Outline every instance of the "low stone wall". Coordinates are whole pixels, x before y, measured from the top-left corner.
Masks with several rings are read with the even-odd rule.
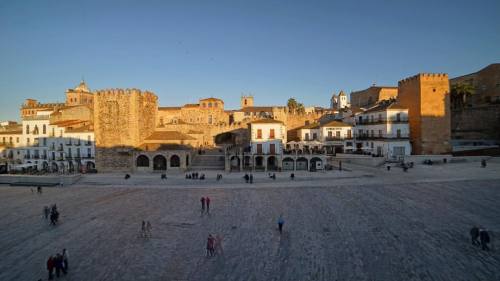
[[[426,160],[430,160],[435,163],[443,163],[443,159],[447,159],[447,162],[451,162],[452,158],[453,158],[452,155],[443,155],[437,154],[439,155],[416,155],[404,156],[404,161],[407,162],[413,162],[416,164],[421,164]]]
[[[376,167],[381,165],[385,163],[386,159],[383,157],[374,157],[366,155],[348,154],[342,154],[338,153],[330,159],[332,165],[337,166],[338,166],[338,162],[341,161],[344,163],[351,163],[361,165]]]
[[[7,184],[26,183],[26,185],[38,185],[36,184],[45,185],[59,185],[61,182],[61,178],[64,185],[70,185],[74,183],[80,179],[81,175],[78,174],[74,175],[46,175],[42,176],[28,175],[0,175],[0,184]]]

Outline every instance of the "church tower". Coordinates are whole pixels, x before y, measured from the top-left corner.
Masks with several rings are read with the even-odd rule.
[[[241,108],[252,107],[254,106],[254,100],[253,96],[249,95],[243,95],[241,98],[240,102],[241,104]]]

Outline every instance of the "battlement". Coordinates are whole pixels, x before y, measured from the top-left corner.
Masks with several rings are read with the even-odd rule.
[[[138,89],[134,88],[121,89],[117,88],[112,88],[114,89],[109,89],[99,90],[95,92],[95,96],[103,98],[118,98],[119,96],[132,95],[138,95],[143,96],[146,100],[147,101],[156,102],[158,98],[157,97],[153,92],[146,91],[142,91]]]
[[[419,74],[403,79],[398,82],[398,86],[400,86],[408,83],[412,83],[416,81],[448,81],[448,74],[444,73],[419,73]]]
[[[48,108],[61,107],[65,105],[64,103],[40,103],[39,102],[35,103],[23,104],[21,107],[21,109],[41,109]]]

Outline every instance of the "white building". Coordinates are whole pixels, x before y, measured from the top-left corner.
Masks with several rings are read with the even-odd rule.
[[[356,142],[356,150],[380,156],[383,156],[389,159],[399,159],[403,156],[411,154],[411,146],[409,140],[408,109],[400,106],[393,100],[388,101],[383,101],[361,113],[356,114],[355,118],[356,126],[356,132],[355,136]]]
[[[51,122],[51,117],[52,111],[38,111],[36,115],[24,117],[22,123],[22,131],[16,138],[16,143],[7,149],[5,153],[9,161],[10,169],[29,169],[50,172],[81,172],[91,170],[95,168],[95,144],[94,133],[92,128],[88,121],[72,120],[68,120],[56,122]]]
[[[285,146],[287,138],[287,132],[284,123],[280,121],[272,119],[264,119],[255,121],[249,123],[250,145],[250,152],[252,156],[252,161],[254,169],[275,170],[280,169],[284,146]]]
[[[303,126],[298,129],[298,134],[299,142],[290,142],[288,147],[306,151],[312,150],[314,151],[323,150],[328,154],[343,152],[352,152],[354,148],[352,125],[338,121],[331,121],[324,124],[315,123]]]
[[[347,97],[347,95],[342,91],[340,91],[338,95],[333,94],[330,101],[330,105],[331,109],[335,110],[339,110],[350,107],[349,106],[349,103]]]

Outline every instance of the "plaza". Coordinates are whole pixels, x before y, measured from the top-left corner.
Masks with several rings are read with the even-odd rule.
[[[120,173],[83,175],[73,186],[44,188],[43,194],[32,193],[29,187],[0,185],[0,229],[1,241],[0,280],[47,280],[45,263],[49,255],[53,255],[65,248],[69,251],[69,274],[56,280],[498,280],[500,276],[500,258],[497,239],[500,234],[499,202],[500,198],[500,161],[492,158],[485,169],[477,162],[463,162],[431,166],[417,165],[405,172],[395,166],[388,172],[384,166],[371,168],[344,163],[345,171],[297,172],[295,180],[291,181],[288,172],[276,173],[277,180],[269,179],[267,173],[254,173],[254,184],[245,184],[240,173],[224,173],[222,180],[216,181],[214,172],[205,172],[207,180],[186,180],[183,173],[169,173],[166,180],[160,180],[160,174],[133,173],[128,181]],[[492,235],[491,251],[487,252],[471,245],[468,233],[473,224],[486,227]],[[207,258],[204,250],[208,233],[222,235],[224,254]],[[61,214],[60,224],[54,227],[43,218],[42,208],[55,202]],[[141,220],[149,220],[153,225],[152,238],[140,238]],[[212,201],[210,214],[201,214],[199,199],[208,195]],[[280,235],[275,222],[281,213],[285,220],[284,233]]]

